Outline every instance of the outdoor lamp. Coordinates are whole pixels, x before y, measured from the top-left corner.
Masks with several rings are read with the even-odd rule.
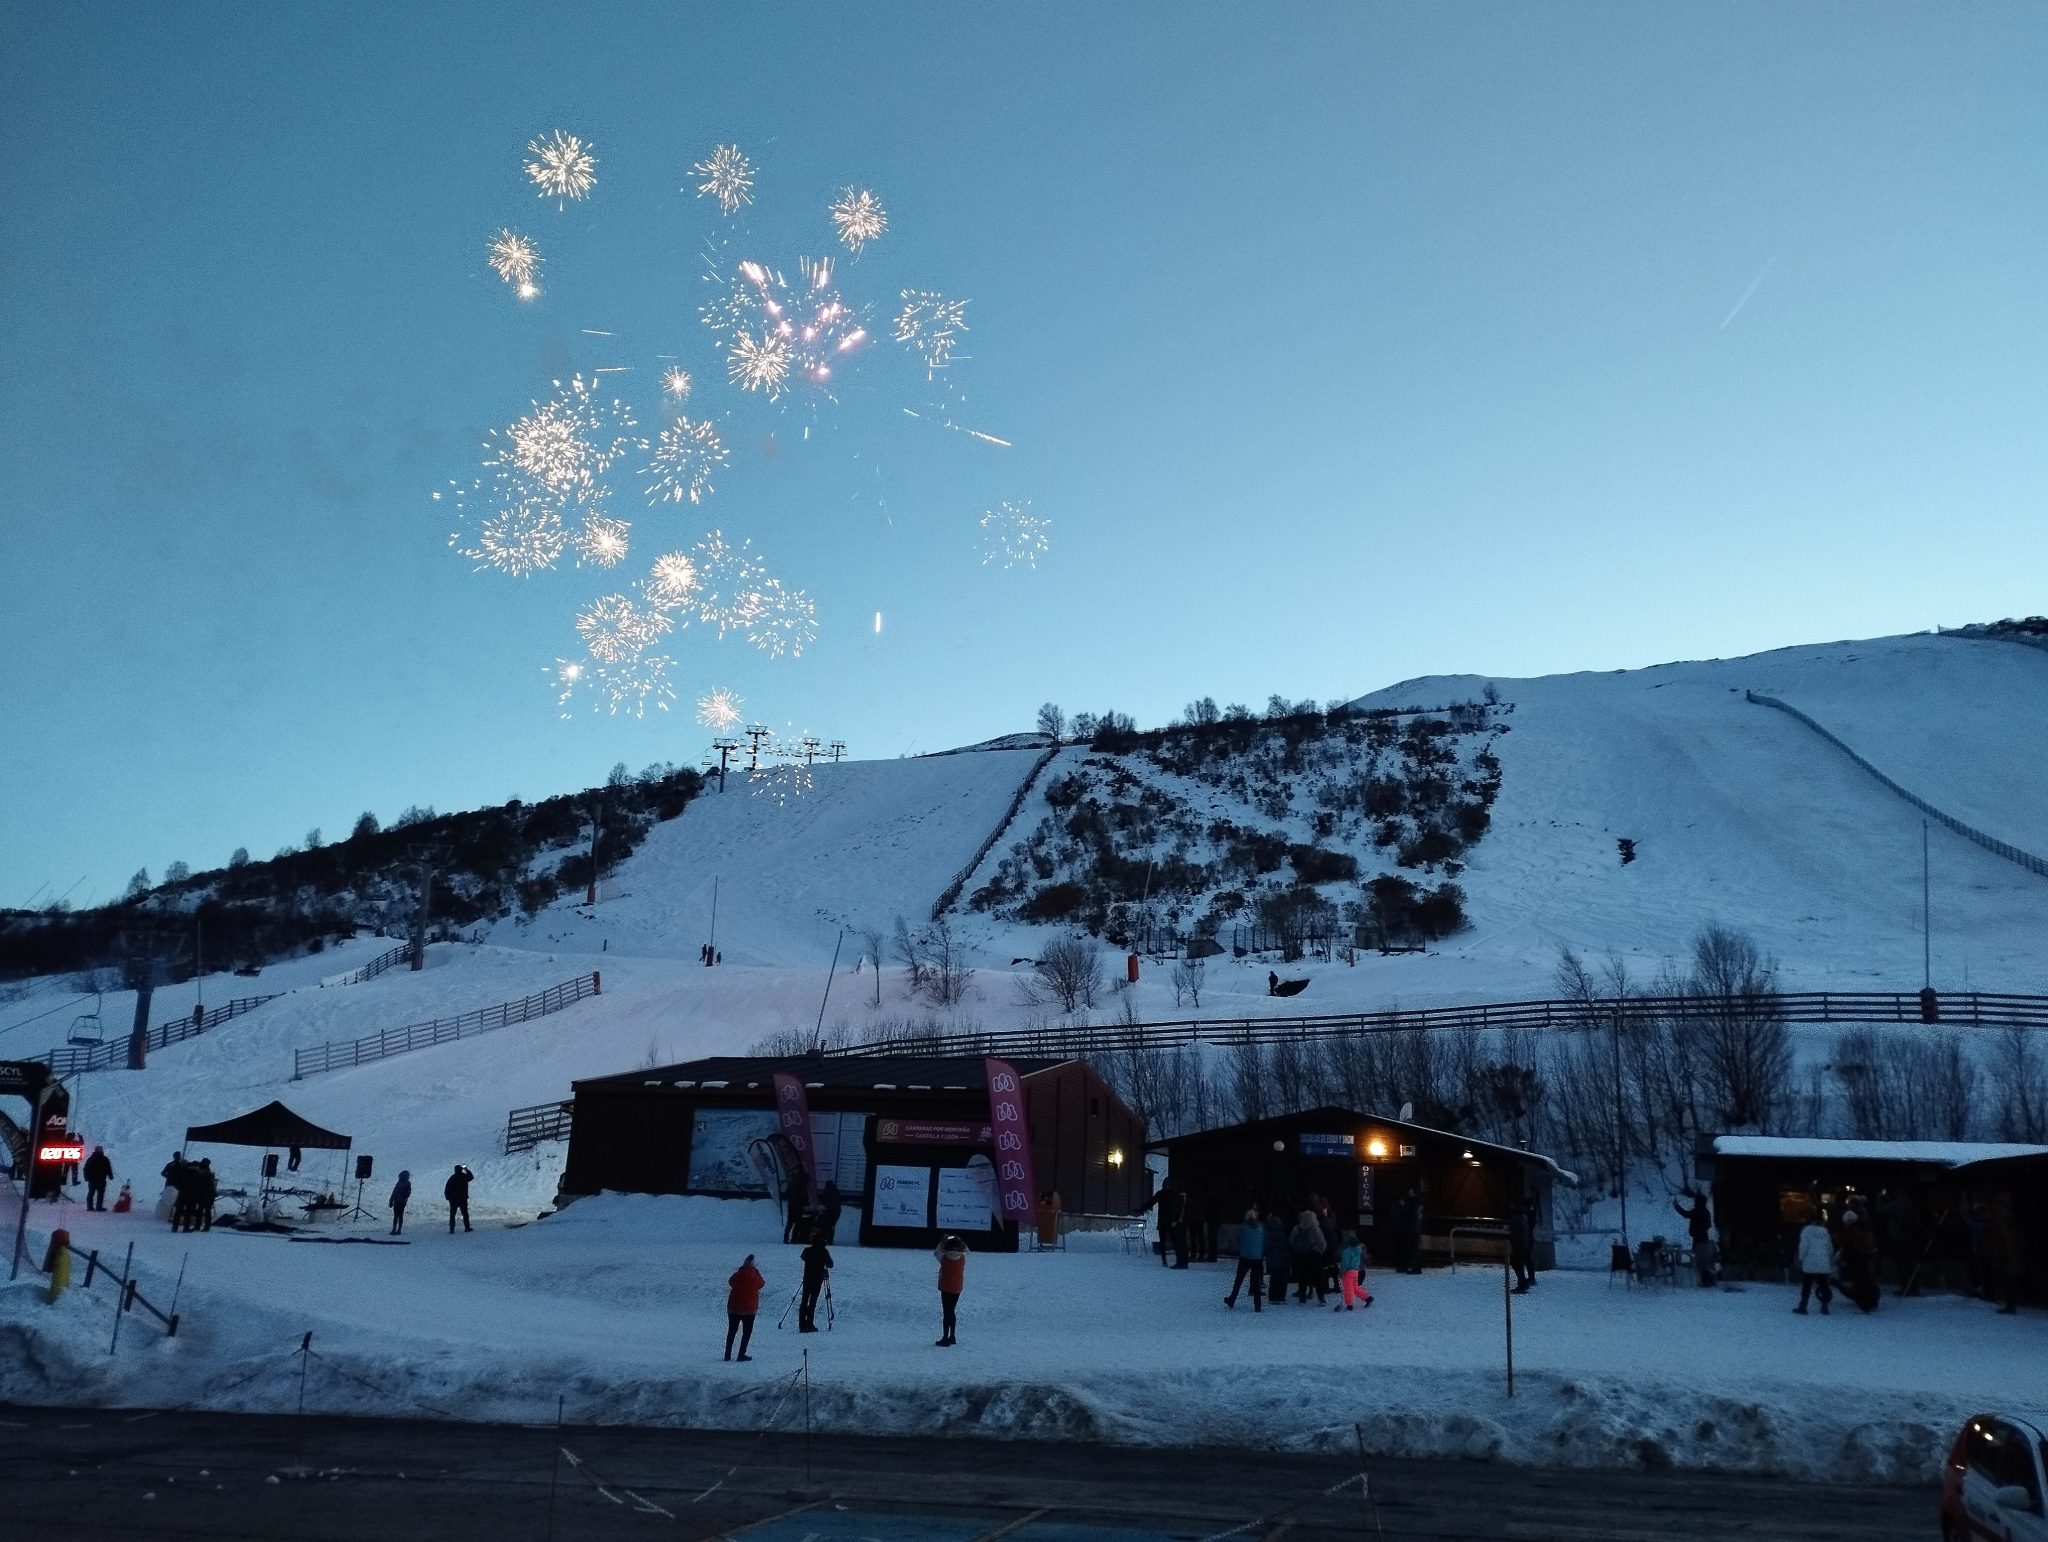
[[[1277,1153],[1284,1153],[1285,1149],[1285,1144],[1284,1140],[1275,1140],[1273,1143],[1273,1150]]]
[[[1107,1154],[1107,1161],[1110,1166],[1120,1168],[1124,1161],[1124,1155],[1120,1150],[1112,1149]]]
[[[1387,1148],[1384,1139],[1374,1137],[1368,1143],[1368,1153],[1374,1157],[1383,1157],[1386,1153]]]

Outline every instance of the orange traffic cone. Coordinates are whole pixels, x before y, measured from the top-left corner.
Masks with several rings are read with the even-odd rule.
[[[115,1213],[128,1213],[132,1208],[132,1197],[129,1183],[124,1181],[120,1192],[112,1208]]]

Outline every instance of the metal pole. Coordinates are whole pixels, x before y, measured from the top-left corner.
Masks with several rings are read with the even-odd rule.
[[[822,1023],[837,962],[843,943],[844,929],[842,926],[835,941],[835,951],[829,968],[814,1034],[812,1047],[814,1051],[821,1049]]]
[[[1506,1336],[1506,1388],[1508,1398],[1514,1397],[1514,1377],[1512,1327],[1512,1293],[1509,1286],[1509,1264],[1503,1260],[1503,1295]]]
[[[812,1426],[811,1385],[808,1367],[808,1349],[803,1351],[802,1369],[805,1393],[805,1448],[806,1486],[809,1487],[812,1481],[811,1450]]]
[[[716,921],[718,905],[719,876],[714,874],[714,888],[711,912],[709,945],[714,952],[707,958],[707,962],[715,961],[715,943]]]
[[[1623,1098],[1621,1047],[1621,1006],[1617,999],[1612,1019],[1613,1061],[1617,1179],[1617,1190],[1620,1203],[1620,1226],[1623,1245],[1627,1246],[1629,1240],[1627,1206],[1628,1176],[1626,1157],[1626,1133]]]
[[[1923,819],[1923,987],[1931,987],[1931,885],[1929,859],[1929,845],[1928,822]]]
[[[34,1179],[43,1125],[43,1109],[49,1090],[46,1083],[32,1102],[31,1129],[27,1132],[27,1160],[9,1277],[11,1283],[18,1275],[20,1262],[26,1249],[25,1238],[26,1221],[34,1190]]]
[[[109,1353],[111,1357],[116,1351],[121,1324],[133,1286],[132,1281],[132,1264],[134,1244],[132,1240],[128,1244],[120,1289],[117,1293],[117,1301],[114,1325],[110,1341]]]

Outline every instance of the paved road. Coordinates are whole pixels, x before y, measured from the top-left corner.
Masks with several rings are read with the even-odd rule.
[[[1927,1488],[1831,1486],[1677,1473],[1571,1473],[1472,1463],[1371,1459],[1362,1485],[1356,1458],[1000,1442],[819,1438],[807,1458],[802,1437],[572,1426],[562,1429],[327,1418],[0,1408],[0,1507],[8,1534],[73,1542],[261,1539],[265,1542],[360,1542],[360,1538],[645,1542],[735,1536],[759,1542],[1157,1542],[1225,1536],[1272,1542],[1534,1540],[1545,1542],[1695,1542],[1745,1536],[1783,1542],[1902,1542],[1934,1536],[1935,1493]]]

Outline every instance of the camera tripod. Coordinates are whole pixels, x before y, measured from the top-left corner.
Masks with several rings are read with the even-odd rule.
[[[830,1332],[836,1320],[836,1310],[834,1304],[831,1283],[828,1276],[824,1284],[822,1299],[827,1319],[825,1331]],[[783,1327],[791,1311],[798,1305],[802,1292],[801,1287],[794,1293],[778,1318],[776,1326],[779,1331]]]

